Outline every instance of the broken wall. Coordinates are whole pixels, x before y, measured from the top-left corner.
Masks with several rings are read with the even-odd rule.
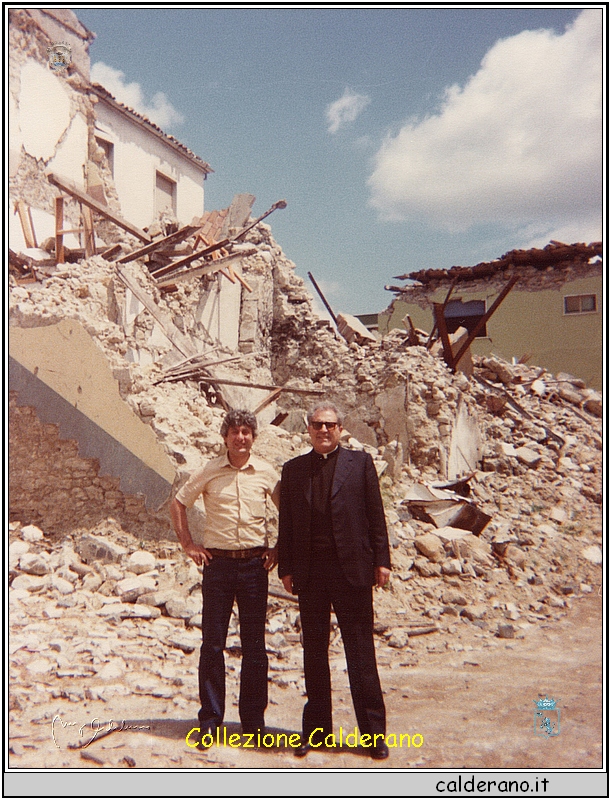
[[[535,270],[515,286],[486,324],[487,336],[475,338],[470,347],[474,354],[485,356],[494,354],[509,361],[528,355],[531,363],[539,365],[553,372],[568,372],[581,378],[591,387],[602,389],[602,307],[603,301],[602,268],[601,263],[566,273],[542,272]],[[382,335],[393,329],[403,328],[402,320],[408,313],[415,327],[430,331],[433,325],[432,302],[443,303],[450,285],[430,287],[424,286],[410,288],[394,301],[386,312],[380,314],[380,331]],[[492,280],[488,278],[484,281],[458,282],[454,289],[451,300],[484,300],[488,309],[507,281],[502,278]],[[566,295],[593,294],[597,296],[597,312],[584,314],[565,314],[563,302]]]
[[[32,15],[27,10],[10,10],[9,47],[10,52],[8,106],[10,128],[9,159],[10,193],[24,200],[30,205],[52,211],[52,202],[56,192],[44,180],[44,171],[51,168],[82,184],[88,149],[88,129],[92,121],[92,106],[87,93],[87,82],[80,72],[74,69],[55,74],[48,67],[47,47],[54,42],[36,23]],[[80,40],[74,50],[86,53],[88,44]],[[66,35],[58,40],[66,40],[71,34],[64,28]]]
[[[166,538],[169,533],[169,521],[166,513],[156,513],[147,508],[143,496],[124,491],[120,485],[120,478],[102,471],[98,458],[82,456],[77,441],[60,434],[60,427],[56,424],[42,421],[34,407],[19,404],[17,392],[11,392],[9,399],[9,453],[10,519],[43,525],[50,534],[64,534],[91,527],[112,517],[126,530],[142,538]]]

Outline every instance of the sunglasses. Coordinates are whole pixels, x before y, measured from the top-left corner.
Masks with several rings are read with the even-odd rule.
[[[334,430],[338,426],[338,422],[314,421],[310,422],[310,424],[313,429],[317,431],[321,431],[324,425],[328,431]]]

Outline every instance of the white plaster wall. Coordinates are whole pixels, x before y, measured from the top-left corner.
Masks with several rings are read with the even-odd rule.
[[[19,108],[11,92],[8,92],[8,102],[7,109],[9,125],[9,176],[12,177],[17,173],[21,158],[21,151],[22,141],[19,117]]]
[[[233,284],[224,277],[219,275],[209,291],[202,295],[196,313],[196,318],[214,339],[233,350],[238,350],[241,297],[241,287],[239,283]],[[237,271],[241,268],[233,268]]]
[[[55,153],[57,143],[70,124],[70,99],[69,92],[63,81],[49,70],[30,58],[21,68],[21,86],[19,98],[19,116],[20,142],[28,153],[35,158],[47,162]]]
[[[183,157],[170,146],[101,100],[96,105],[97,124],[114,146],[114,180],[121,207],[122,216],[141,228],[148,227],[154,220],[156,177],[157,169],[176,183],[176,208],[178,220],[183,224],[189,224],[194,216],[202,216],[204,208],[203,174],[188,159]]]
[[[68,178],[84,189],[85,188],[83,167],[87,160],[88,127],[86,120],[78,113],[73,119],[68,130],[55,155],[48,164],[48,169],[57,174]]]

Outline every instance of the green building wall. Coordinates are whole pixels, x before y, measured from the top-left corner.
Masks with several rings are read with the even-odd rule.
[[[543,367],[551,373],[566,372],[584,380],[589,387],[602,390],[603,316],[602,310],[603,288],[602,275],[569,281],[559,288],[527,292],[514,287],[487,323],[487,336],[475,340],[471,346],[473,353],[479,355],[496,355],[508,361],[530,353],[529,364]],[[433,327],[432,302],[443,303],[449,287],[444,286],[429,295],[429,308],[421,308],[418,304],[396,299],[390,310],[379,314],[379,331],[382,336],[394,328],[403,328],[402,320],[408,313],[415,327],[428,331]],[[564,315],[564,296],[596,293],[596,312]],[[499,293],[499,289],[473,288],[458,284],[453,291],[452,299],[473,300],[485,300],[487,309]]]

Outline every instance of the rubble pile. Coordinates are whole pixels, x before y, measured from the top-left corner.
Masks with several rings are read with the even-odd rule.
[[[215,368],[215,376],[318,389],[345,411],[343,445],[372,453],[380,479],[391,539],[393,571],[389,588],[375,593],[376,629],[382,664],[413,666],[429,651],[473,649],[474,643],[495,647],[503,638],[519,638],[567,612],[575,596],[596,590],[601,585],[602,537],[602,398],[571,376],[492,358],[474,358],[473,378],[451,373],[443,361],[421,345],[409,346],[407,332],[395,330],[380,341],[349,345],[313,313],[310,294],[271,235],[270,227],[261,223],[245,241],[258,252],[243,259],[243,275],[255,291],[243,298],[243,320],[251,332],[241,340],[239,356],[215,345],[214,358],[235,358]],[[201,605],[200,574],[176,544],[168,522],[131,527],[149,513],[140,505],[131,517],[108,504],[103,489],[120,494],[114,486],[96,487],[91,464],[85,478],[94,487],[87,500],[107,512],[55,535],[52,512],[36,516],[31,503],[11,512],[9,557],[11,618],[11,709],[19,718],[54,696],[76,701],[135,693],[170,699],[182,708],[197,702],[196,656],[188,657],[198,648]],[[154,431],[176,466],[178,484],[203,460],[221,452],[220,422],[225,411],[208,401],[195,380],[163,381],[165,371],[180,360],[169,342],[151,337],[152,319],[145,311],[127,328],[120,313],[125,291],[113,264],[97,256],[77,264],[62,264],[44,281],[20,286],[10,277],[10,323],[24,327],[46,325],[67,317],[80,321],[106,355],[125,401]],[[302,689],[298,608],[273,575],[267,631],[273,682]],[[282,425],[263,425],[253,450],[279,468],[288,459],[310,449],[303,417],[311,398],[285,392],[277,406],[289,416]],[[126,268],[194,344],[206,339],[192,312],[200,298],[199,281],[180,283],[173,292],[160,292],[140,264]],[[470,468],[452,472],[455,431],[465,417],[477,460]],[[335,669],[345,668],[335,626],[332,649]],[[240,654],[236,619],[230,628],[229,653]],[[150,354],[138,364],[127,359],[129,349]],[[69,491],[54,516],[70,509]],[[60,465],[47,482],[62,481]],[[228,659],[231,674],[239,662]],[[81,457],[71,453],[73,467]]]

